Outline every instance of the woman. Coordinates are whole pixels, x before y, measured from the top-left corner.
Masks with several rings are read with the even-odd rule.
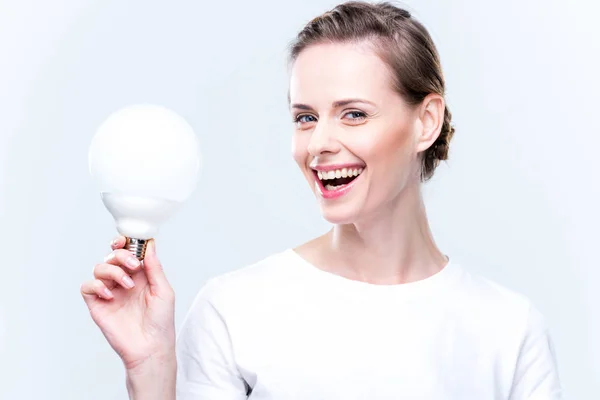
[[[81,291],[95,321],[126,366],[129,395],[139,399],[193,399],[560,399],[561,393],[552,345],[543,317],[527,298],[471,273],[445,256],[432,239],[421,194],[421,183],[430,178],[440,160],[445,160],[454,131],[444,97],[444,81],[436,48],[424,27],[406,11],[387,3],[348,2],[314,19],[302,30],[291,47],[290,109],[294,120],[293,155],[318,200],[322,214],[332,225],[331,231],[307,243],[273,255],[253,265],[210,279],[198,294],[176,339],[173,314],[174,296],[151,241],[142,267],[123,247],[124,237],[117,238],[106,261],[94,267],[95,280],[83,284]]]

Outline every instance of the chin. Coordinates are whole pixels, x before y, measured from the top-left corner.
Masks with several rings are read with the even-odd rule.
[[[349,178],[334,178],[329,178],[330,182],[341,184],[334,189],[329,188],[319,180],[316,173],[311,172],[308,177],[308,181],[312,188],[320,209],[321,214],[325,220],[332,224],[339,225],[345,225],[354,223],[359,220],[363,213],[364,193],[363,194],[364,176],[360,172],[358,177],[347,182]],[[342,182],[335,182],[340,179]],[[346,179],[346,183],[342,180]]]
[[[320,207],[321,214],[325,220],[332,224],[339,225],[344,225],[351,224],[355,222],[360,219],[361,212],[359,207],[357,205],[349,204],[321,204]]]

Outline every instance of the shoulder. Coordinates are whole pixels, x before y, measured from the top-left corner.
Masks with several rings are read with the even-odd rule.
[[[488,278],[466,271],[458,292],[464,292],[458,297],[455,315],[466,333],[468,346],[488,354],[495,354],[499,368],[508,372],[511,383],[511,398],[528,398],[560,399],[562,391],[558,376],[555,349],[546,318],[530,298],[524,294],[511,289]]]
[[[290,257],[289,249],[269,255],[261,260],[234,270],[214,276],[206,281],[197,293],[183,320],[180,336],[182,344],[189,338],[190,343],[195,342],[202,332],[212,331],[211,336],[215,337],[217,331],[223,333],[234,325],[238,325],[246,327],[253,326],[257,313],[266,312],[271,308],[280,303],[285,293],[289,293],[289,288],[293,279],[287,271],[294,269],[285,267],[294,259]]]
[[[209,281],[212,285],[221,287],[222,288],[226,287],[238,289],[242,287],[252,286],[252,287],[269,285],[278,280],[286,280],[289,276],[289,264],[295,261],[290,254],[290,250],[286,249],[269,255],[260,260],[225,273],[212,277]]]
[[[197,296],[205,299],[217,306],[225,307],[234,303],[241,304],[267,297],[271,297],[278,292],[285,292],[290,285],[294,285],[296,281],[293,275],[294,269],[289,266],[295,262],[290,249],[279,251],[267,256],[260,260],[208,279]]]
[[[510,331],[523,338],[530,330],[546,331],[545,318],[530,297],[505,285],[499,283],[483,275],[474,272],[468,267],[463,269],[463,276],[453,295],[454,304],[458,310],[462,310],[465,316],[476,318],[479,325],[485,321],[492,328],[504,332]]]
[[[511,288],[507,285],[502,284],[487,277],[472,271],[475,269],[467,267],[463,269],[464,273],[461,283],[461,289],[466,296],[475,297],[487,306],[495,306],[507,308],[525,308],[529,306],[531,302],[529,298],[523,293],[517,291]]]

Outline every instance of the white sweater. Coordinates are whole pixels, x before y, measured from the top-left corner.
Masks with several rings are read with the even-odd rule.
[[[352,280],[317,268],[289,248],[252,265],[210,279],[200,291],[186,317],[177,337],[177,400],[184,400],[329,400],[388,399],[427,400],[554,400],[562,398],[552,342],[543,317],[527,298],[473,273],[451,260],[439,273],[420,281],[395,285],[378,285]]]

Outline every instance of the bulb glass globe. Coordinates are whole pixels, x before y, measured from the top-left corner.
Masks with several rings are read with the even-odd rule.
[[[139,104],[125,107],[113,113],[101,124],[92,140],[89,152],[89,166],[91,175],[97,186],[104,204],[115,220],[117,231],[127,238],[127,247],[139,257],[143,258],[147,240],[155,236],[160,225],[172,215],[177,209],[194,192],[202,166],[198,141],[193,129],[181,116],[162,106],[146,104]]]

